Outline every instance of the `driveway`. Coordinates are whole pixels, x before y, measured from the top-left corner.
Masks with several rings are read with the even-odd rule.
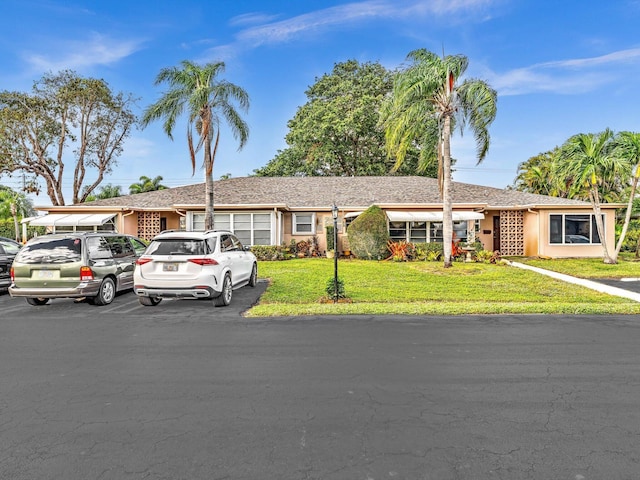
[[[635,479],[640,461],[640,417],[637,406],[640,395],[640,317],[550,316],[377,317],[369,316],[246,319],[240,316],[240,305],[255,302],[262,286],[238,290],[230,308],[214,308],[200,301],[170,301],[153,308],[141,308],[132,294],[122,295],[106,308],[60,300],[39,309],[2,294],[0,305],[0,478],[21,480],[224,479],[349,479],[511,480],[518,479]]]

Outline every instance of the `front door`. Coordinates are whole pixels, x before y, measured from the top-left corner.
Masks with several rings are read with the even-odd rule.
[[[493,219],[493,250],[496,251],[496,250],[500,251],[501,248],[500,243],[500,216],[494,216]]]

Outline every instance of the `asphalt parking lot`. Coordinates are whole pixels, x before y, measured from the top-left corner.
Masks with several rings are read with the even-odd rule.
[[[154,307],[145,307],[140,304],[136,295],[131,291],[120,292],[111,304],[104,306],[96,306],[85,302],[75,303],[73,299],[51,299],[48,305],[37,307],[28,305],[24,298],[13,298],[6,292],[0,292],[0,316],[10,315],[37,314],[45,314],[52,317],[61,316],[76,318],[82,318],[88,315],[103,318],[120,315],[143,316],[152,315],[159,318],[168,317],[179,319],[211,314],[213,318],[220,321],[236,319],[259,300],[260,295],[266,290],[267,282],[260,280],[255,288],[245,287],[234,291],[231,304],[226,307],[214,307],[211,301],[206,300],[174,299],[165,299],[158,305]]]

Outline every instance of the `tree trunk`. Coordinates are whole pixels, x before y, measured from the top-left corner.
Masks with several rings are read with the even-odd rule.
[[[638,178],[640,174],[640,164],[636,165],[635,174],[633,180],[630,194],[626,211],[625,219],[620,236],[617,243],[614,255],[614,260],[616,263],[620,252],[627,233],[630,222],[633,206],[633,200],[634,200],[638,182]],[[636,255],[637,257],[637,250]]]
[[[603,262],[606,264],[613,264],[617,263],[616,260],[611,257],[608,250],[600,206],[599,195],[597,191],[597,187],[592,187],[589,192],[589,196],[596,216],[596,225],[598,234],[600,238],[601,243],[603,250]]]
[[[10,207],[12,218],[13,216],[14,223],[15,239],[16,241],[20,241],[20,237],[18,221],[17,212],[17,207],[15,203],[11,203]]]
[[[214,201],[213,170],[211,150],[211,144],[209,141],[205,141],[204,146],[204,150],[205,190],[205,230],[214,230]]]
[[[443,214],[443,238],[444,268],[452,267],[452,252],[453,232],[452,209],[451,186],[452,188],[451,169],[451,155],[450,148],[451,126],[451,116],[445,115],[442,136],[442,155],[443,169],[442,173],[443,177],[442,188]]]

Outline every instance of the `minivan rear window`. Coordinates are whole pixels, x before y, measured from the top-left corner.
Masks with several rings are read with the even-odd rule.
[[[145,253],[148,255],[201,255],[208,254],[204,240],[195,239],[159,239],[151,242]]]
[[[14,261],[27,264],[41,263],[55,263],[57,264],[77,262],[81,260],[82,240],[78,238],[55,239],[41,240],[35,243],[25,245],[19,252]]]

